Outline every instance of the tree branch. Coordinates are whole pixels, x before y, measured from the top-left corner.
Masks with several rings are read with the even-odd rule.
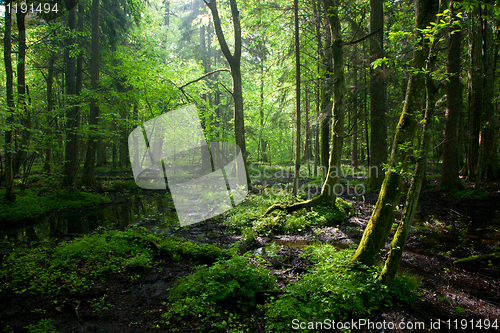
[[[218,69],[213,71],[212,71],[205,74],[199,78],[195,80],[189,82],[179,87],[179,89],[182,89],[189,85],[193,83],[195,83],[213,74],[220,72],[230,72],[230,70],[228,69]]]
[[[360,42],[376,34],[382,30],[382,28],[380,28],[375,31],[355,41],[349,42],[342,42],[341,44],[342,46],[347,45],[352,45]]]

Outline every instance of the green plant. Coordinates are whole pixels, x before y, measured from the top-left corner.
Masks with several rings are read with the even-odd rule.
[[[371,268],[357,264],[348,265],[355,249],[339,250],[330,245],[316,245],[306,247],[306,255],[312,262],[316,263],[313,270],[305,274],[295,283],[288,286],[285,295],[269,307],[267,314],[269,331],[291,331],[291,323],[293,319],[311,322],[322,321],[326,319],[344,320],[351,316],[363,316],[380,307],[403,303],[410,303],[416,299],[417,280],[407,276],[398,276],[390,288],[378,282],[379,268]]]
[[[162,316],[168,320],[175,316],[182,317],[193,315],[214,315],[216,312],[215,307],[223,308],[224,307],[244,309],[256,305],[255,295],[258,291],[263,290],[276,289],[275,282],[276,278],[268,273],[266,269],[250,265],[248,259],[240,256],[236,256],[230,259],[218,261],[210,267],[200,267],[198,271],[188,277],[178,281],[170,293],[169,297],[171,304],[171,310]]]
[[[31,324],[25,327],[30,333],[57,333],[59,332],[56,327],[52,324],[52,319],[43,319],[38,322],[39,323],[33,324]]]
[[[89,300],[89,303],[92,308],[95,311],[93,312],[99,313],[105,310],[107,310],[114,306],[113,305],[113,304],[108,303],[105,301],[106,295],[103,296],[103,297],[92,300]]]

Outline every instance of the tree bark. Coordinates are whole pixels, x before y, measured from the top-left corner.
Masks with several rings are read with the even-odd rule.
[[[370,140],[371,152],[368,177],[367,182],[367,189],[371,191],[375,191],[379,190],[384,179],[384,174],[383,165],[387,160],[387,132],[386,109],[386,85],[384,75],[384,66],[379,66],[376,68],[370,65],[370,108],[371,112],[370,123],[371,127]],[[380,31],[370,38],[370,62],[384,57],[383,42],[383,29],[384,25],[383,8],[383,0],[370,0],[370,34],[380,29]]]
[[[394,220],[394,213],[399,202],[403,183],[402,174],[406,171],[409,157],[413,152],[412,147],[414,136],[418,123],[417,116],[421,108],[425,95],[425,79],[421,70],[424,66],[428,44],[423,38],[420,30],[428,26],[434,19],[437,13],[438,3],[433,0],[422,0],[416,3],[416,35],[418,39],[418,44],[414,52],[413,63],[413,69],[418,70],[411,74],[404,107],[400,118],[393,143],[390,161],[390,168],[386,173],[376,205],[356,252],[350,262],[356,261],[369,266],[373,266],[378,261],[380,250],[384,247]]]
[[[467,171],[467,176],[469,180],[475,180],[477,175],[477,169],[479,161],[479,139],[481,123],[481,115],[483,111],[483,81],[482,77],[484,72],[482,57],[482,35],[481,12],[479,4],[473,11],[471,18],[471,26],[469,48],[470,61],[469,72],[469,92],[468,129]]]
[[[449,190],[458,190],[464,188],[459,179],[457,140],[458,132],[458,123],[462,107],[462,85],[460,80],[461,66],[461,41],[462,37],[460,25],[456,24],[451,27],[448,36],[447,72],[450,76],[446,86],[447,94],[447,103],[445,121],[443,135],[443,152],[442,175],[440,182],[440,187]],[[457,23],[456,10],[453,5],[457,0],[451,0],[449,7],[453,21]]]
[[[398,227],[390,246],[390,251],[379,279],[383,284],[388,285],[392,284],[396,275],[402,255],[408,234],[411,228],[416,210],[422,186],[425,178],[427,159],[433,138],[432,131],[432,125],[435,112],[438,89],[436,87],[430,74],[434,71],[435,55],[431,54],[427,64],[426,85],[427,101],[423,127],[421,137],[421,143],[415,168],[408,193],[401,222]],[[431,46],[431,52],[435,48]],[[435,46],[436,42],[432,44]]]
[[[12,171],[14,177],[17,174],[28,153],[28,147],[31,135],[30,129],[31,127],[31,112],[27,105],[27,96],[25,72],[26,52],[27,49],[26,44],[25,14],[18,10],[16,15],[18,31],[18,53],[17,76],[18,107],[21,111],[20,116],[22,128],[21,135],[21,142],[19,148],[14,157],[12,164]]]
[[[78,123],[77,116],[78,118],[77,109],[75,106],[70,106],[66,114],[67,119],[66,124],[66,140],[64,162],[64,171],[63,186],[74,188],[78,169],[78,144],[77,137]],[[76,89],[75,57],[70,54],[70,50],[65,51],[66,74],[65,72],[67,103],[71,104],[75,103]],[[68,28],[72,34],[76,28],[76,9],[74,5],[69,11],[68,18]],[[75,38],[71,36],[72,37],[67,38],[67,46],[72,52],[75,47]]]
[[[331,38],[332,43],[331,47],[332,51],[333,77],[333,102],[332,113],[333,117],[332,132],[333,141],[331,146],[328,172],[325,180],[323,184],[321,194],[309,200],[289,205],[275,204],[268,208],[264,214],[266,215],[273,211],[278,209],[290,212],[301,209],[315,206],[323,202],[331,207],[335,206],[337,196],[336,191],[336,186],[339,182],[341,173],[340,166],[343,144],[344,132],[345,104],[344,106],[345,84],[343,56],[341,28],[338,14],[339,0],[323,0],[328,19]]]
[[[212,14],[214,26],[221,50],[230,66],[233,83],[234,117],[235,140],[241,151],[244,161],[245,173],[248,181],[247,186],[251,188],[251,182],[246,161],[247,157],[244,122],[242,87],[241,66],[241,34],[240,17],[236,2],[236,0],[230,0],[231,11],[232,15],[234,32],[234,39],[235,45],[233,54],[231,54],[223,33],[217,6],[216,0],[205,1],[205,3],[210,9]]]
[[[8,114],[6,120],[6,125],[12,125],[14,121],[13,115],[15,106],[14,102],[13,85],[12,50],[12,37],[11,33],[12,25],[12,17],[9,11],[5,10],[5,16],[4,39],[3,43],[4,45],[4,60],[6,76],[6,96],[8,111],[7,109]],[[5,197],[6,201],[15,201],[14,182],[14,175],[12,167],[13,153],[14,148],[13,145],[12,126],[8,126],[5,132],[5,180],[6,188]],[[12,3],[13,2],[8,0],[6,4]]]
[[[300,91],[301,87],[300,76],[300,45],[299,30],[298,7],[298,0],[294,0],[294,15],[295,37],[295,59],[296,81],[296,142],[295,161],[294,176],[293,189],[292,194],[296,197],[298,190],[299,186],[300,170],[300,158],[301,136],[301,132],[300,125],[301,127],[300,102]]]
[[[99,140],[99,136],[97,135],[98,127],[98,121],[99,111],[98,100],[95,96],[90,99],[89,128],[90,132],[88,142],[82,178],[82,183],[87,186],[91,187],[95,185],[95,171],[96,153]],[[92,0],[92,35],[91,58],[91,88],[94,94],[97,94],[99,87],[99,69],[100,65],[99,52],[99,26],[100,4],[100,0]]]

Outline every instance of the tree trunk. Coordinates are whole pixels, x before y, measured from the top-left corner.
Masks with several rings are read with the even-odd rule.
[[[205,4],[207,4],[211,11],[214,23],[214,26],[221,50],[230,66],[233,83],[234,117],[235,142],[241,150],[244,162],[245,172],[248,181],[247,186],[251,188],[251,182],[246,161],[247,157],[244,122],[241,67],[241,34],[240,17],[236,2],[236,0],[230,0],[231,11],[233,20],[234,38],[234,42],[235,46],[234,50],[234,54],[231,54],[223,33],[220,19],[217,7],[216,0],[211,0]]]
[[[53,91],[54,71],[54,65],[56,56],[55,52],[51,52],[49,59],[48,69],[47,84],[47,114],[51,116],[54,106],[54,95]],[[47,139],[45,142],[46,146],[47,144],[46,151],[45,161],[44,165],[43,170],[46,173],[51,173],[52,165],[52,158],[53,132],[51,127],[49,127],[47,135]]]
[[[492,27],[487,18],[492,15],[488,9],[482,21],[483,31],[483,62],[484,66],[483,89],[483,103],[482,124],[480,134],[480,145],[479,160],[476,183],[476,188],[481,188],[481,182],[486,175],[490,164],[493,149],[496,139],[496,128],[498,125],[494,116],[494,107],[493,103],[495,83],[494,68],[494,43]]]
[[[394,220],[394,215],[396,207],[400,200],[400,196],[403,184],[401,174],[406,171],[409,157],[412,153],[412,145],[418,122],[417,116],[421,108],[425,95],[425,85],[423,72],[413,72],[410,78],[404,107],[398,125],[393,143],[389,169],[386,173],[376,205],[356,252],[351,262],[357,261],[368,266],[373,266],[378,260],[380,250],[384,247]],[[416,3],[416,33],[418,40],[418,47],[414,50],[413,68],[418,70],[424,67],[426,57],[427,43],[423,38],[420,30],[428,26],[434,19],[437,13],[438,3],[431,0],[422,0]]]
[[[483,111],[483,81],[482,77],[484,72],[482,57],[482,35],[481,12],[479,4],[473,11],[471,18],[471,26],[469,48],[470,57],[469,76],[469,99],[468,122],[468,139],[467,162],[467,175],[469,180],[475,180],[477,175],[477,170],[479,159],[479,138],[481,123],[481,115]]]
[[[371,116],[370,120],[371,130],[370,140],[371,152],[368,177],[367,182],[367,189],[371,191],[375,191],[379,190],[384,179],[384,174],[383,165],[387,160],[387,132],[386,109],[386,85],[384,75],[384,66],[379,66],[376,68],[370,65],[370,104]],[[370,0],[370,8],[371,12],[370,19],[370,32],[373,33],[379,29],[381,30],[370,38],[370,62],[384,57],[383,44],[383,29],[384,25],[383,10],[383,0]]]
[[[12,50],[11,30],[12,22],[12,17],[9,11],[5,10],[5,18],[4,41],[3,40],[4,48],[4,60],[6,76],[6,96],[8,111],[6,120],[6,124],[11,125],[14,121],[13,115],[15,106],[14,102],[13,85]],[[6,201],[15,201],[14,182],[14,175],[12,167],[13,157],[13,151],[14,149],[13,144],[12,127],[9,125],[5,131],[5,182],[6,186],[5,197]],[[7,1],[6,5],[12,2],[11,1]]]
[[[418,157],[408,193],[402,218],[390,246],[390,251],[379,279],[383,284],[388,285],[392,284],[396,275],[409,231],[412,225],[426,171],[427,159],[433,138],[432,131],[432,126],[438,90],[435,85],[431,76],[427,73],[426,80],[427,104],[421,138],[421,146],[418,153]],[[434,71],[435,55],[431,55],[428,63],[427,70],[431,73]],[[433,47],[430,48],[432,53]],[[435,46],[435,41],[432,46]]]
[[[95,171],[96,153],[99,137],[97,134],[98,128],[98,122],[99,112],[98,99],[93,96],[90,100],[89,127],[89,136],[85,160],[82,178],[82,183],[87,186],[91,187],[95,185]],[[92,33],[91,66],[91,88],[95,95],[99,88],[99,68],[100,64],[99,53],[99,20],[100,0],[92,0]]]
[[[74,187],[78,168],[78,151],[77,132],[78,128],[77,113],[78,109],[74,106],[70,106],[66,114],[67,119],[66,126],[66,141],[64,161],[64,171],[63,186],[70,187]],[[72,36],[67,39],[67,45],[69,49],[65,52],[66,73],[65,77],[66,81],[66,92],[67,98],[66,103],[72,104],[75,103],[76,87],[75,57],[70,54],[70,49],[72,50],[76,47],[75,42],[75,38]],[[68,18],[68,27],[72,35],[76,27],[76,9],[74,5],[69,11]]]
[[[301,137],[300,124],[301,126],[300,111],[300,47],[299,30],[298,7],[298,0],[294,0],[294,13],[295,35],[295,59],[296,81],[296,139],[295,162],[294,177],[293,190],[292,192],[293,196],[296,196],[298,191],[299,186],[300,170],[300,157]]]
[[[330,153],[328,172],[322,188],[321,194],[309,200],[293,204],[288,206],[280,204],[275,204],[268,208],[264,214],[264,216],[277,209],[284,210],[291,212],[301,209],[315,206],[323,202],[331,207],[335,206],[337,196],[336,189],[340,179],[340,165],[342,153],[344,133],[344,127],[345,107],[344,103],[345,87],[343,56],[340,20],[338,14],[339,0],[323,0],[324,5],[328,16],[332,45],[333,83],[333,102],[332,113],[333,117],[332,128],[332,133],[333,141]]]
[[[457,140],[458,131],[458,122],[462,107],[462,85],[460,81],[461,63],[461,27],[457,24],[450,28],[448,36],[447,72],[450,76],[446,86],[447,96],[447,104],[443,136],[443,152],[442,175],[440,182],[440,187],[449,190],[458,190],[464,188],[459,179]],[[456,10],[452,4],[458,1],[451,0],[449,7],[453,20],[457,23]]]
[[[26,52],[27,49],[26,44],[25,13],[18,9],[16,16],[18,31],[18,52],[17,75],[18,107],[21,111],[20,117],[22,126],[20,147],[16,153],[12,163],[12,167],[13,177],[17,174],[23,162],[26,160],[28,152],[28,147],[31,135],[30,129],[31,125],[31,112],[27,105],[27,96],[25,72]]]

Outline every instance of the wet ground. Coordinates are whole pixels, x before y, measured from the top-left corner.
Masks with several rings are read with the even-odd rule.
[[[500,250],[500,193],[498,186],[492,185],[488,190],[488,199],[460,199],[427,189],[422,193],[418,213],[407,242],[400,269],[422,277],[422,300],[411,307],[397,307],[379,310],[366,319],[366,325],[371,321],[373,325],[386,323],[385,327],[359,327],[358,332],[410,332],[472,331],[473,327],[482,331],[492,331],[491,325],[495,323],[500,327],[500,279],[499,262],[494,260],[481,260],[463,264],[454,264],[455,260],[473,255],[483,255]],[[172,331],[198,332],[198,322],[188,323],[178,330],[163,324],[161,315],[168,307],[167,292],[176,279],[185,277],[195,269],[187,263],[175,263],[166,261],[152,270],[132,276],[117,276],[86,293],[77,295],[64,292],[54,297],[11,295],[0,300],[0,328],[10,325],[12,332],[22,332],[22,328],[43,318],[53,318],[60,332],[168,332]],[[254,251],[266,259],[267,266],[277,277],[280,288],[294,281],[312,265],[300,256],[303,247],[313,242],[327,242],[341,248],[357,244],[367,224],[377,196],[373,194],[350,198],[357,213],[342,225],[316,228],[301,235],[278,235],[257,238],[255,243],[248,245],[241,243],[241,237],[228,233],[222,218],[201,223],[183,229],[167,222],[159,227],[166,234],[198,242],[227,246],[238,242],[241,251]],[[30,241],[55,236],[68,239],[90,231],[105,223],[109,226],[122,229],[132,222],[152,228],[158,228],[158,222],[176,218],[171,204],[162,194],[153,197],[131,196],[131,200],[118,204],[51,217],[34,226],[22,228],[7,233],[7,237]],[[253,332],[264,332],[264,313],[257,312],[240,315],[256,318],[251,325]],[[397,329],[389,325],[403,322],[406,329]],[[214,328],[212,332],[224,332]]]

